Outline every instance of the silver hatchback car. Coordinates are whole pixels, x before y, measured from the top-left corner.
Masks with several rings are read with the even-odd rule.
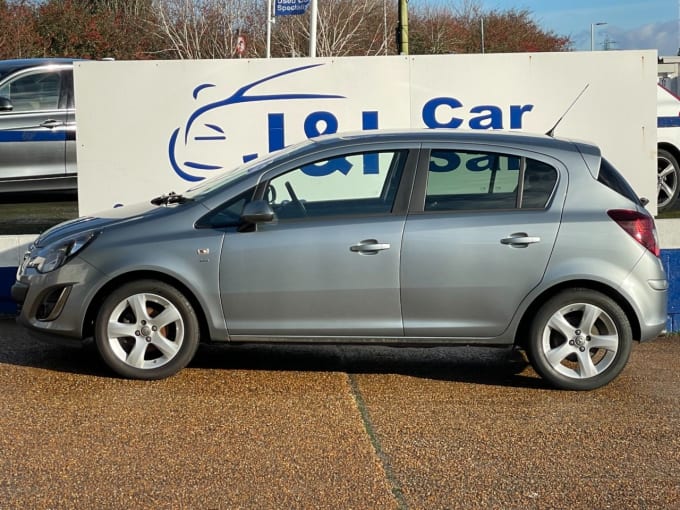
[[[103,360],[120,376],[151,380],[172,375],[191,362],[200,341],[382,344],[396,346],[512,345],[525,350],[536,371],[557,388],[590,390],[610,382],[626,365],[633,339],[649,340],[665,329],[667,280],[660,260],[654,221],[623,177],[592,144],[516,133],[413,130],[328,136],[309,140],[203,182],[183,194],[169,193],[142,204],[126,206],[57,225],[40,236],[22,261],[11,293],[22,306],[19,321],[34,331],[79,339],[93,337]]]

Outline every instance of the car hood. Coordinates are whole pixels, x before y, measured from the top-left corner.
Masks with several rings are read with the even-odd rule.
[[[136,222],[166,215],[174,209],[176,205],[170,207],[153,205],[148,202],[145,202],[98,212],[90,216],[84,216],[55,225],[40,235],[33,245],[37,247],[42,247],[66,237],[89,231],[101,231],[121,224]]]

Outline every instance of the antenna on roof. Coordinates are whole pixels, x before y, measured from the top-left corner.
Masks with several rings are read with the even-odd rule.
[[[551,129],[545,135],[552,137],[554,136],[554,132],[557,127],[563,119],[580,98],[584,93],[589,86],[588,83],[569,106],[566,110]]]

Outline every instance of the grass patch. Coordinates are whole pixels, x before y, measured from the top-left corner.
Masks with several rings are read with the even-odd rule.
[[[38,202],[4,203],[0,204],[0,235],[39,234],[54,225],[78,217],[78,206],[76,201],[61,201],[57,202]]]
[[[655,217],[658,219],[680,218],[680,209],[673,209],[675,210],[666,211],[662,213],[660,213]]]

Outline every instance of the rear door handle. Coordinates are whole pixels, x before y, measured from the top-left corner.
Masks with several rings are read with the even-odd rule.
[[[501,244],[509,245],[515,247],[526,247],[530,244],[539,243],[542,238],[533,236],[528,236],[527,233],[522,232],[520,233],[515,233],[506,238],[501,239]]]
[[[40,124],[40,127],[49,128],[51,129],[59,126],[63,125],[63,123],[57,120],[51,119],[45,121]]]
[[[371,255],[376,254],[380,251],[387,250],[392,246],[388,243],[380,243],[374,239],[361,240],[358,244],[350,246],[350,251],[366,255]]]

